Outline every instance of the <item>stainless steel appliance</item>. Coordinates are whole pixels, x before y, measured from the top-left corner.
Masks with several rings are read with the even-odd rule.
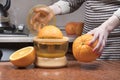
[[[9,15],[8,11],[11,5],[11,0],[6,0],[6,4],[4,6],[1,2],[0,5],[0,36],[3,36],[1,37],[6,36],[10,36],[8,35],[12,36],[10,35],[15,36],[27,35],[23,32],[24,28],[24,25],[23,24],[18,26],[15,25],[11,23],[10,19],[10,15]]]

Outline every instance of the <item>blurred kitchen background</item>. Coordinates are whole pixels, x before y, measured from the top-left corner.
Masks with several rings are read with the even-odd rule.
[[[8,11],[10,19],[10,23],[15,25],[16,27],[20,27],[21,30],[21,26],[23,27],[21,31],[20,30],[21,34],[15,34],[17,33],[9,34],[1,34],[0,32],[0,49],[3,53],[2,61],[6,61],[10,59],[9,58],[10,54],[14,52],[16,50],[22,47],[29,46],[29,45],[33,45],[32,42],[33,36],[29,31],[27,27],[28,27],[27,24],[27,16],[29,11],[33,6],[41,4],[50,5],[59,0],[11,0],[11,2],[10,9]],[[64,33],[64,27],[67,22],[74,21],[83,21],[84,17],[83,15],[84,13],[84,3],[78,10],[70,14],[61,15],[56,16],[57,23],[56,23],[58,27],[60,27],[63,31]],[[6,0],[0,0],[0,2],[3,6],[4,5],[6,4]],[[72,42],[74,38],[69,40],[71,41],[69,42]],[[24,33],[26,34],[23,34]]]
[[[10,15],[11,19],[11,22],[15,24],[15,25],[19,25],[22,24],[26,25],[26,18],[30,9],[34,6],[37,5],[41,4],[50,5],[59,0],[11,0],[11,5],[9,10],[8,11]],[[72,21],[82,21],[83,20],[83,16],[84,8],[83,5],[80,9],[70,14],[63,15],[59,16],[57,16],[57,25],[60,26],[64,26],[67,22]],[[6,0],[0,0],[0,4],[1,3],[5,4],[6,2]]]

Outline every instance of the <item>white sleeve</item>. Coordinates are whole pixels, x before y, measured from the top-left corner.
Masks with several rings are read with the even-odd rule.
[[[120,20],[120,7],[118,10],[114,12],[114,16],[115,14]]]
[[[55,14],[65,14],[70,12],[69,2],[63,1],[61,0],[57,2],[50,6],[49,7],[53,10]]]

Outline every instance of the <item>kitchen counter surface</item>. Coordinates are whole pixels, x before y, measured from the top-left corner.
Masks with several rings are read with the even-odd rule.
[[[9,62],[0,62],[0,80],[120,80],[120,61],[115,60],[107,61],[98,60],[91,63],[81,63],[74,60],[69,60],[68,65],[66,67],[55,69],[49,69],[39,68],[35,68],[34,65],[32,65],[25,69],[19,69],[14,66]]]
[[[33,42],[33,38],[35,37],[31,36],[12,36],[8,37],[10,36],[6,37],[2,36],[1,38],[0,36],[0,44],[2,42],[6,43],[5,42],[10,43],[14,43],[18,42],[16,43],[25,42],[23,43],[28,42]],[[75,38],[75,36],[68,36],[69,38],[69,42],[72,42]]]
[[[25,42],[23,43],[28,42],[33,42],[34,35],[31,34],[27,35],[15,35],[11,34],[5,35],[1,34],[3,35],[0,34],[0,43],[4,43],[2,42],[7,43],[5,42],[10,43],[16,43],[16,42],[18,43]],[[64,36],[70,37],[69,38],[69,42],[73,42],[73,40],[77,37],[74,35],[68,35],[64,32],[66,31],[63,31]]]

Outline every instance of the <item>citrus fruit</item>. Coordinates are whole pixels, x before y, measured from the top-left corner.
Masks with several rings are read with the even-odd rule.
[[[55,39],[62,39],[63,37],[63,35],[61,31],[58,27],[51,25],[46,25],[48,26],[44,26],[38,33],[38,37],[44,39],[44,38],[47,39],[52,39],[50,38]]]
[[[84,23],[82,22],[76,22],[75,30],[75,34],[79,36],[81,36],[83,31]]]
[[[26,67],[30,65],[34,62],[35,58],[35,51],[34,47],[30,46],[26,47],[20,49],[16,51],[12,54],[11,54],[9,58],[11,63],[18,67]]]
[[[68,22],[65,26],[65,30],[68,35],[75,35],[80,36],[81,35],[83,30],[84,24],[83,22]]]
[[[74,22],[70,22],[65,25],[65,30],[68,35],[74,35],[75,33],[75,28],[76,24]]]
[[[90,62],[96,60],[96,58],[97,58],[101,55],[98,53],[93,52],[93,48],[97,45],[98,40],[95,41],[92,46],[90,46],[88,45],[90,40],[94,37],[93,36],[88,34],[85,34],[75,39],[75,41],[73,43],[72,49],[74,57],[79,61],[82,62]]]

